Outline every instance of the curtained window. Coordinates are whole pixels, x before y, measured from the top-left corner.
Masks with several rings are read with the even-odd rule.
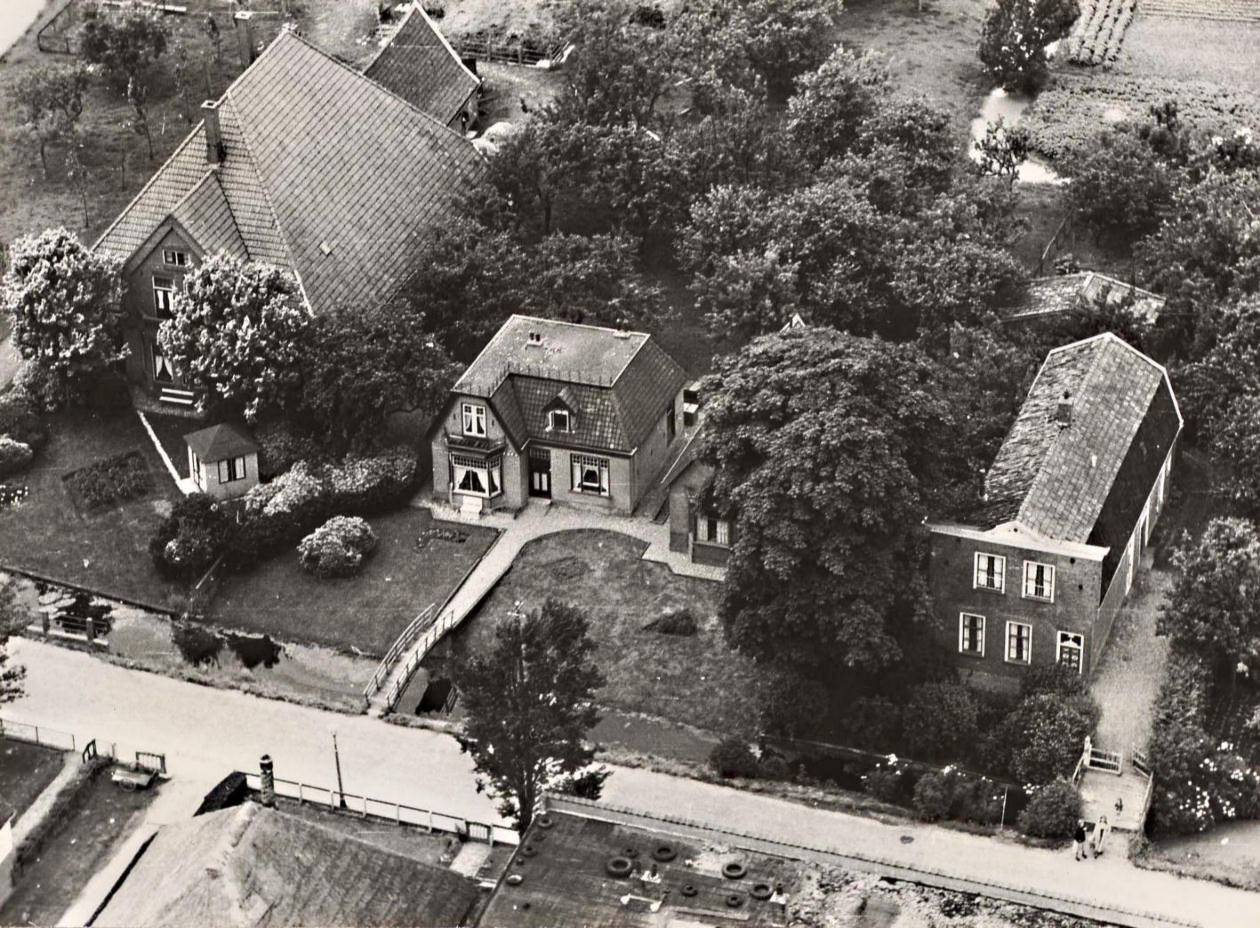
[[[459,493],[487,498],[492,498],[502,493],[502,459],[500,455],[489,459],[476,458],[451,454],[450,458],[451,478],[454,489]]]
[[[571,456],[571,489],[575,492],[597,495],[606,497],[610,496],[609,481],[609,459],[575,454]]]

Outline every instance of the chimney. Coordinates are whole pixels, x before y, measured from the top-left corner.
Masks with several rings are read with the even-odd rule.
[[[219,118],[217,110],[218,102],[213,100],[206,100],[201,105],[207,154],[207,163],[212,164],[220,164],[224,158],[225,152],[222,140]]]
[[[265,754],[260,758],[260,792],[262,805],[269,807],[275,807],[275,796],[273,762],[269,755]]]
[[[1072,410],[1073,406],[1069,392],[1065,391],[1056,408],[1055,419],[1061,428],[1066,428],[1071,425],[1072,417]]]
[[[250,11],[239,11],[234,14],[234,25],[237,38],[238,50],[243,68],[252,64],[255,59],[255,52],[253,22],[254,12]]]

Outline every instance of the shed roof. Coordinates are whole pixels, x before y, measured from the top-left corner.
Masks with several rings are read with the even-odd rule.
[[[648,436],[686,380],[685,372],[649,335],[514,314],[500,329],[452,388],[455,394],[487,398],[516,447],[534,439],[599,450],[631,452]],[[547,410],[559,398],[573,411],[572,431],[561,436],[548,431]]]
[[[1111,304],[1132,296],[1134,313],[1152,322],[1157,319],[1166,301],[1165,297],[1097,271],[1081,271],[1070,274],[1037,278],[1029,282],[1025,297],[1009,319],[1024,320],[1066,313],[1076,309],[1082,300],[1091,301],[1104,298]]]
[[[1150,419],[1154,455],[1159,461],[1171,449],[1181,428],[1181,418],[1164,368],[1113,334],[1105,333],[1050,351],[987,476],[982,521],[991,526],[1017,521],[1052,539],[1088,543],[1099,516],[1121,473],[1139,428]],[[1167,390],[1167,403],[1155,402],[1161,389]],[[1060,403],[1068,410],[1066,425],[1059,417]]]
[[[317,925],[364,926],[457,925],[466,916],[480,893],[475,883],[450,870],[435,867],[338,833],[321,826],[250,802],[162,827],[93,924],[142,928],[153,926],[260,926]]]
[[[225,423],[210,426],[184,436],[185,443],[201,460],[210,463],[252,453],[259,450],[258,444],[242,429],[232,424]]]
[[[479,154],[461,135],[383,87],[312,46],[290,31],[284,31],[224,93],[216,107],[225,156],[217,166],[207,162],[204,123],[200,123],[96,243],[95,249],[129,260],[163,222],[174,215],[205,251],[223,249],[294,272],[312,311],[377,304],[391,296],[404,281],[421,237],[453,217],[461,189],[483,170]]]
[[[366,75],[424,112],[447,124],[455,122],[466,103],[481,84],[481,80],[466,67],[419,3],[414,3],[395,33],[380,50],[364,71]]]

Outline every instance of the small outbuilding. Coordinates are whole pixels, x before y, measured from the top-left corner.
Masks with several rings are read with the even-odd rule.
[[[217,500],[235,499],[244,495],[259,482],[258,457],[259,445],[239,426],[224,423],[211,426],[183,436],[188,449],[190,476],[197,490]]]

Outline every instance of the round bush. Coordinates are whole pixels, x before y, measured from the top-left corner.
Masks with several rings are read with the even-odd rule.
[[[978,711],[974,695],[968,686],[958,683],[927,683],[914,688],[903,712],[904,734],[909,751],[913,757],[950,761],[960,759],[973,749],[978,733]]]
[[[34,400],[24,390],[13,388],[0,395],[0,433],[26,445],[36,452],[46,443],[49,431]]]
[[[916,783],[913,793],[913,806],[923,820],[931,822],[952,817],[957,789],[956,777],[950,770],[925,773]]]
[[[719,775],[725,778],[756,776],[758,771],[758,761],[747,744],[738,738],[727,738],[714,747],[709,756],[709,764]]]
[[[301,541],[298,548],[301,563],[304,569],[316,576],[324,578],[348,576],[358,572],[366,555],[375,549],[378,541],[369,524],[363,518],[338,516],[332,518]]]
[[[1026,808],[1019,814],[1018,827],[1021,832],[1032,837],[1047,838],[1067,838],[1072,836],[1081,815],[1081,797],[1078,789],[1064,777],[1059,777],[1034,792]]]
[[[906,795],[907,787],[910,777],[905,769],[893,764],[880,764],[863,776],[863,788],[866,793],[886,802],[895,803],[903,801]]]
[[[34,453],[30,446],[7,435],[0,435],[0,479],[16,473],[28,466],[33,458]]]
[[[161,522],[150,539],[148,549],[155,566],[166,576],[185,577],[205,571],[224,550],[232,533],[232,522],[223,508],[205,494],[194,493],[176,502],[169,516]]]

